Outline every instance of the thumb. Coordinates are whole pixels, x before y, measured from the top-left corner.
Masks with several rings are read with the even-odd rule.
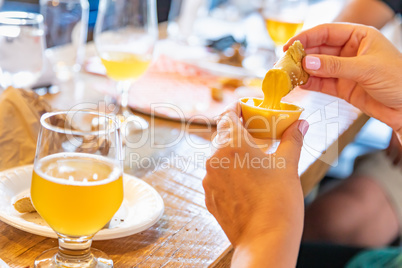
[[[284,133],[281,140],[279,147],[278,145],[277,154],[285,157],[289,161],[290,161],[292,165],[298,165],[301,150],[303,143],[303,138],[308,130],[309,126],[308,122],[304,120],[299,120],[291,125]]]
[[[359,76],[361,76],[361,66],[359,67],[358,61],[358,57],[341,57],[325,55],[308,55],[304,57],[303,62],[303,67],[310,75],[318,77],[322,77],[341,78],[350,79],[356,81],[358,80]]]
[[[239,102],[236,102],[226,107],[225,111],[216,119],[217,124],[217,128],[216,135],[213,139],[212,143],[215,148],[221,148],[230,145],[232,146],[237,145],[233,141],[241,137],[241,136],[245,131],[242,124],[240,120],[241,112],[241,108]]]

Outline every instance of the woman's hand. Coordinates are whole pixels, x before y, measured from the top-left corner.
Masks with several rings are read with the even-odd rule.
[[[288,41],[284,47],[285,51],[294,40],[300,40],[304,46],[307,54],[303,61],[303,67],[311,76],[306,85],[300,87],[304,89],[323,92],[344,99],[370,116],[376,118],[390,126],[401,136],[402,131],[402,54],[377,30],[371,27],[354,24],[323,24],[300,33]]]
[[[284,134],[276,153],[269,156],[256,146],[254,140],[243,127],[239,118],[240,114],[240,108],[238,102],[223,114],[218,121],[217,132],[214,143],[219,149],[207,160],[207,173],[203,181],[206,197],[206,204],[209,211],[214,215],[235,248],[235,254],[232,262],[234,267],[295,267],[303,227],[304,209],[303,195],[298,174],[298,163],[304,135],[308,128],[308,123],[304,121],[299,121],[293,124]]]

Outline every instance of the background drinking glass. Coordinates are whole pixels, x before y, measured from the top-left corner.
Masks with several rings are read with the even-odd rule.
[[[245,38],[245,29],[244,20],[252,11],[256,10],[259,6],[258,0],[251,0],[247,1],[241,0],[172,0],[169,13],[167,30],[170,39],[175,40],[192,45],[204,45],[210,43],[211,40],[216,40],[231,35],[239,42]]]
[[[155,0],[101,0],[99,6],[99,11],[95,29],[94,37],[96,48],[109,77],[117,82],[118,93],[121,97],[121,112],[126,119],[130,116],[130,121],[134,122],[139,129],[145,129],[149,126],[146,121],[139,117],[134,116],[127,107],[128,103],[129,92],[132,82],[137,80],[148,68],[152,60],[154,48],[158,35],[156,11],[156,4]]]
[[[85,44],[87,37],[89,9],[89,5],[88,0],[40,0],[40,7],[41,13],[44,17],[46,37],[46,54],[52,64],[54,72],[59,80],[65,81],[71,78],[75,72],[79,72],[85,56]]]
[[[5,89],[10,86],[21,88],[28,87],[34,84],[40,76],[42,71],[44,59],[43,18],[40,14],[21,12],[0,12],[0,86]]]
[[[46,251],[36,259],[35,264],[36,268],[53,267],[113,267],[113,262],[105,253],[90,248],[93,236],[112,218],[122,204],[123,198],[123,189],[120,133],[118,122],[108,116],[96,112],[70,111],[64,112],[47,113],[41,117],[41,128],[38,139],[31,186],[31,196],[34,207],[42,217],[58,235],[59,247]],[[93,131],[93,125],[97,130]]]
[[[171,3],[168,19],[168,26],[167,31],[170,39],[175,40],[186,43],[189,41],[190,36],[194,35],[193,27],[195,21],[199,15],[200,7],[205,4],[203,0],[172,0]]]
[[[275,45],[275,53],[278,60],[283,53],[282,46],[292,37],[302,29],[307,10],[307,0],[264,0],[263,15],[265,23],[266,28],[269,34]]]

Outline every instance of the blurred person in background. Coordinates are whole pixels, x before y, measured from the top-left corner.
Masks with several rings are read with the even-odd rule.
[[[402,147],[393,133],[388,150],[378,151],[362,156],[356,160],[353,174],[328,191],[322,193],[306,208],[305,223],[303,241],[326,242],[362,247],[381,247],[391,243],[401,236],[402,228]],[[347,22],[364,24],[380,29],[393,19],[396,14],[400,14],[402,10],[402,0],[350,0],[335,20],[337,22]]]

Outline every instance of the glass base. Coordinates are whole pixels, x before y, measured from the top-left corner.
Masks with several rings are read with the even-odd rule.
[[[68,258],[70,259],[64,258],[59,255],[59,248],[53,248],[46,251],[36,258],[34,265],[35,268],[96,268],[109,268],[113,267],[113,262],[108,255],[101,251],[93,248],[91,248],[91,253],[90,257],[84,260],[80,258],[81,259]]]
[[[127,126],[126,132],[130,132],[141,131],[148,129],[149,125],[147,121],[144,119],[134,114],[129,110],[128,109],[124,111],[122,115],[123,115],[125,123],[126,128]]]
[[[57,94],[61,91],[60,90],[59,86],[55,85],[48,85],[50,86],[45,86],[33,89],[35,93],[36,93],[41,96],[48,94],[54,95],[52,94]]]

